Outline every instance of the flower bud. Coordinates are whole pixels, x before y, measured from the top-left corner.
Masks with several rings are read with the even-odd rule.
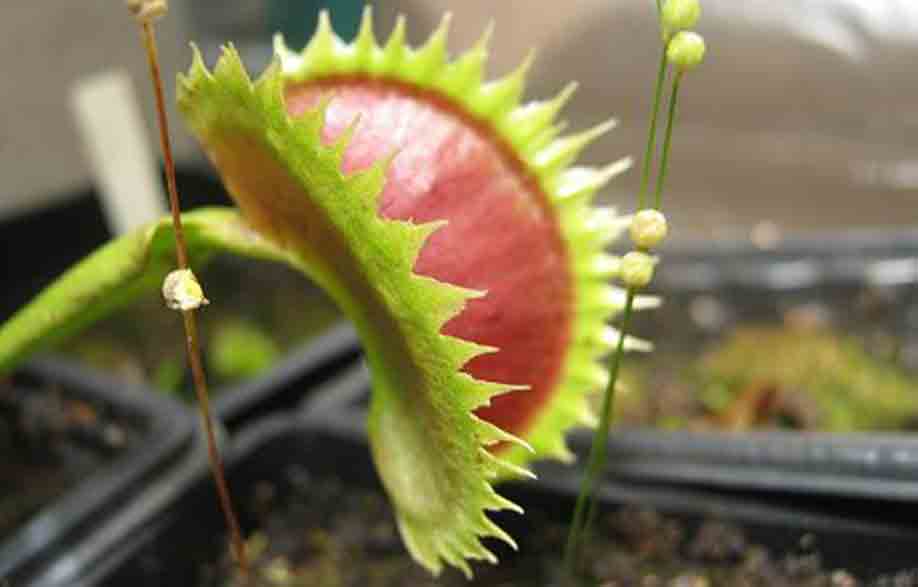
[[[171,271],[165,278],[162,289],[163,297],[168,308],[183,311],[193,310],[210,303],[205,297],[202,289],[197,279],[191,270],[187,269]]]
[[[631,251],[622,257],[621,268],[621,277],[623,282],[628,288],[641,289],[650,283],[654,273],[654,269],[657,262],[657,258],[640,251]]]
[[[159,19],[165,15],[168,11],[168,4],[167,0],[127,0],[127,5],[128,9],[138,22],[143,23],[151,22]]]
[[[702,36],[696,33],[688,31],[682,31],[673,36],[667,47],[667,60],[682,72],[691,71],[703,62],[706,47]]]
[[[661,12],[661,23],[664,41],[669,41],[674,35],[680,31],[693,28],[699,19],[701,10],[700,5],[698,0],[667,0],[663,6]]]
[[[668,226],[666,218],[660,211],[653,209],[640,210],[633,218],[630,228],[630,236],[635,245],[642,249],[650,249],[656,246],[666,238],[668,231]]]

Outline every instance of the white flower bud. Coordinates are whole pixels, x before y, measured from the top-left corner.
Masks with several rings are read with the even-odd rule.
[[[162,289],[163,297],[168,308],[183,311],[194,310],[209,304],[197,279],[190,269],[171,271],[165,278]]]
[[[157,20],[164,16],[168,11],[168,4],[167,0],[127,0],[127,5],[128,9],[138,22],[143,23],[152,22]]]
[[[668,233],[668,226],[666,218],[660,211],[653,209],[644,209],[634,215],[630,228],[630,235],[632,240],[639,248],[646,249],[650,249],[656,246],[665,239]]]
[[[661,22],[664,41],[669,41],[674,35],[680,31],[693,28],[699,19],[701,11],[699,1],[697,0],[667,0],[663,6],[661,12]]]
[[[631,251],[623,256],[621,266],[621,277],[623,282],[628,288],[641,289],[648,285],[652,279],[657,261],[657,258],[640,251]]]
[[[696,33],[688,31],[683,31],[676,34],[670,41],[667,47],[667,60],[678,69],[683,72],[691,71],[703,62],[706,49],[705,43],[702,36]]]

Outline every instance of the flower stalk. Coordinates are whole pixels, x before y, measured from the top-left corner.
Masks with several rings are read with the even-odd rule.
[[[182,312],[184,327],[186,352],[191,369],[201,418],[205,431],[210,465],[216,485],[220,503],[231,537],[232,551],[242,577],[248,577],[249,571],[245,545],[226,482],[223,463],[217,445],[210,405],[207,382],[201,358],[199,338],[195,312],[199,306],[207,303],[202,290],[190,269],[189,258],[182,222],[167,116],[155,34],[155,23],[166,14],[168,9],[166,0],[128,0],[128,8],[139,24],[143,43],[148,62],[155,97],[160,143],[163,156],[175,240],[178,270],[167,276],[164,288],[167,306]]]
[[[576,575],[576,567],[582,547],[588,541],[597,509],[595,487],[606,460],[611,418],[618,378],[636,295],[651,282],[657,259],[648,252],[664,240],[668,232],[666,219],[662,212],[662,196],[668,169],[672,138],[681,81],[684,74],[700,65],[704,58],[705,48],[703,38],[696,33],[684,30],[693,27],[700,15],[699,0],[668,0],[662,4],[657,2],[664,46],[655,86],[638,200],[638,211],[633,219],[630,234],[636,249],[622,257],[620,276],[627,290],[618,343],[609,360],[609,375],[602,402],[599,424],[596,428],[569,531],[564,558],[565,576],[572,581]],[[648,207],[647,198],[653,154],[655,150],[658,113],[668,64],[675,69],[669,103],[653,207]]]

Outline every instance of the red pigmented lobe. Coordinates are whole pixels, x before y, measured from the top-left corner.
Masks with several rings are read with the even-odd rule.
[[[345,77],[291,86],[286,91],[287,109],[294,116],[314,107],[322,97],[332,92],[323,139],[332,144],[359,115],[360,120],[344,158],[344,172],[360,170],[397,151],[380,200],[380,212],[384,217],[421,223],[444,219],[449,222],[426,241],[415,267],[416,273],[461,286],[487,292],[487,296],[470,301],[464,311],[444,325],[443,333],[501,349],[496,353],[476,357],[465,366],[465,371],[482,380],[530,386],[530,390],[499,396],[477,414],[508,431],[522,436],[558,382],[572,324],[573,290],[566,248],[549,202],[511,149],[482,124],[462,114],[456,106],[441,97],[397,83]]]

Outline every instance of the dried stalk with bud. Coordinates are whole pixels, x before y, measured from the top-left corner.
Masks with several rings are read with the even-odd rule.
[[[208,303],[201,287],[190,267],[175,176],[175,167],[173,158],[155,35],[155,23],[168,12],[167,0],[127,0],[128,9],[140,25],[155,96],[161,150],[163,155],[174,235],[178,270],[169,273],[164,281],[163,293],[167,306],[182,313],[185,334],[186,352],[191,369],[201,418],[205,430],[210,464],[216,484],[222,510],[231,535],[232,551],[243,576],[248,576],[248,564],[245,545],[234,509],[225,478],[224,468],[216,441],[211,411],[206,377],[201,358],[197,323],[195,317],[195,310]]]

